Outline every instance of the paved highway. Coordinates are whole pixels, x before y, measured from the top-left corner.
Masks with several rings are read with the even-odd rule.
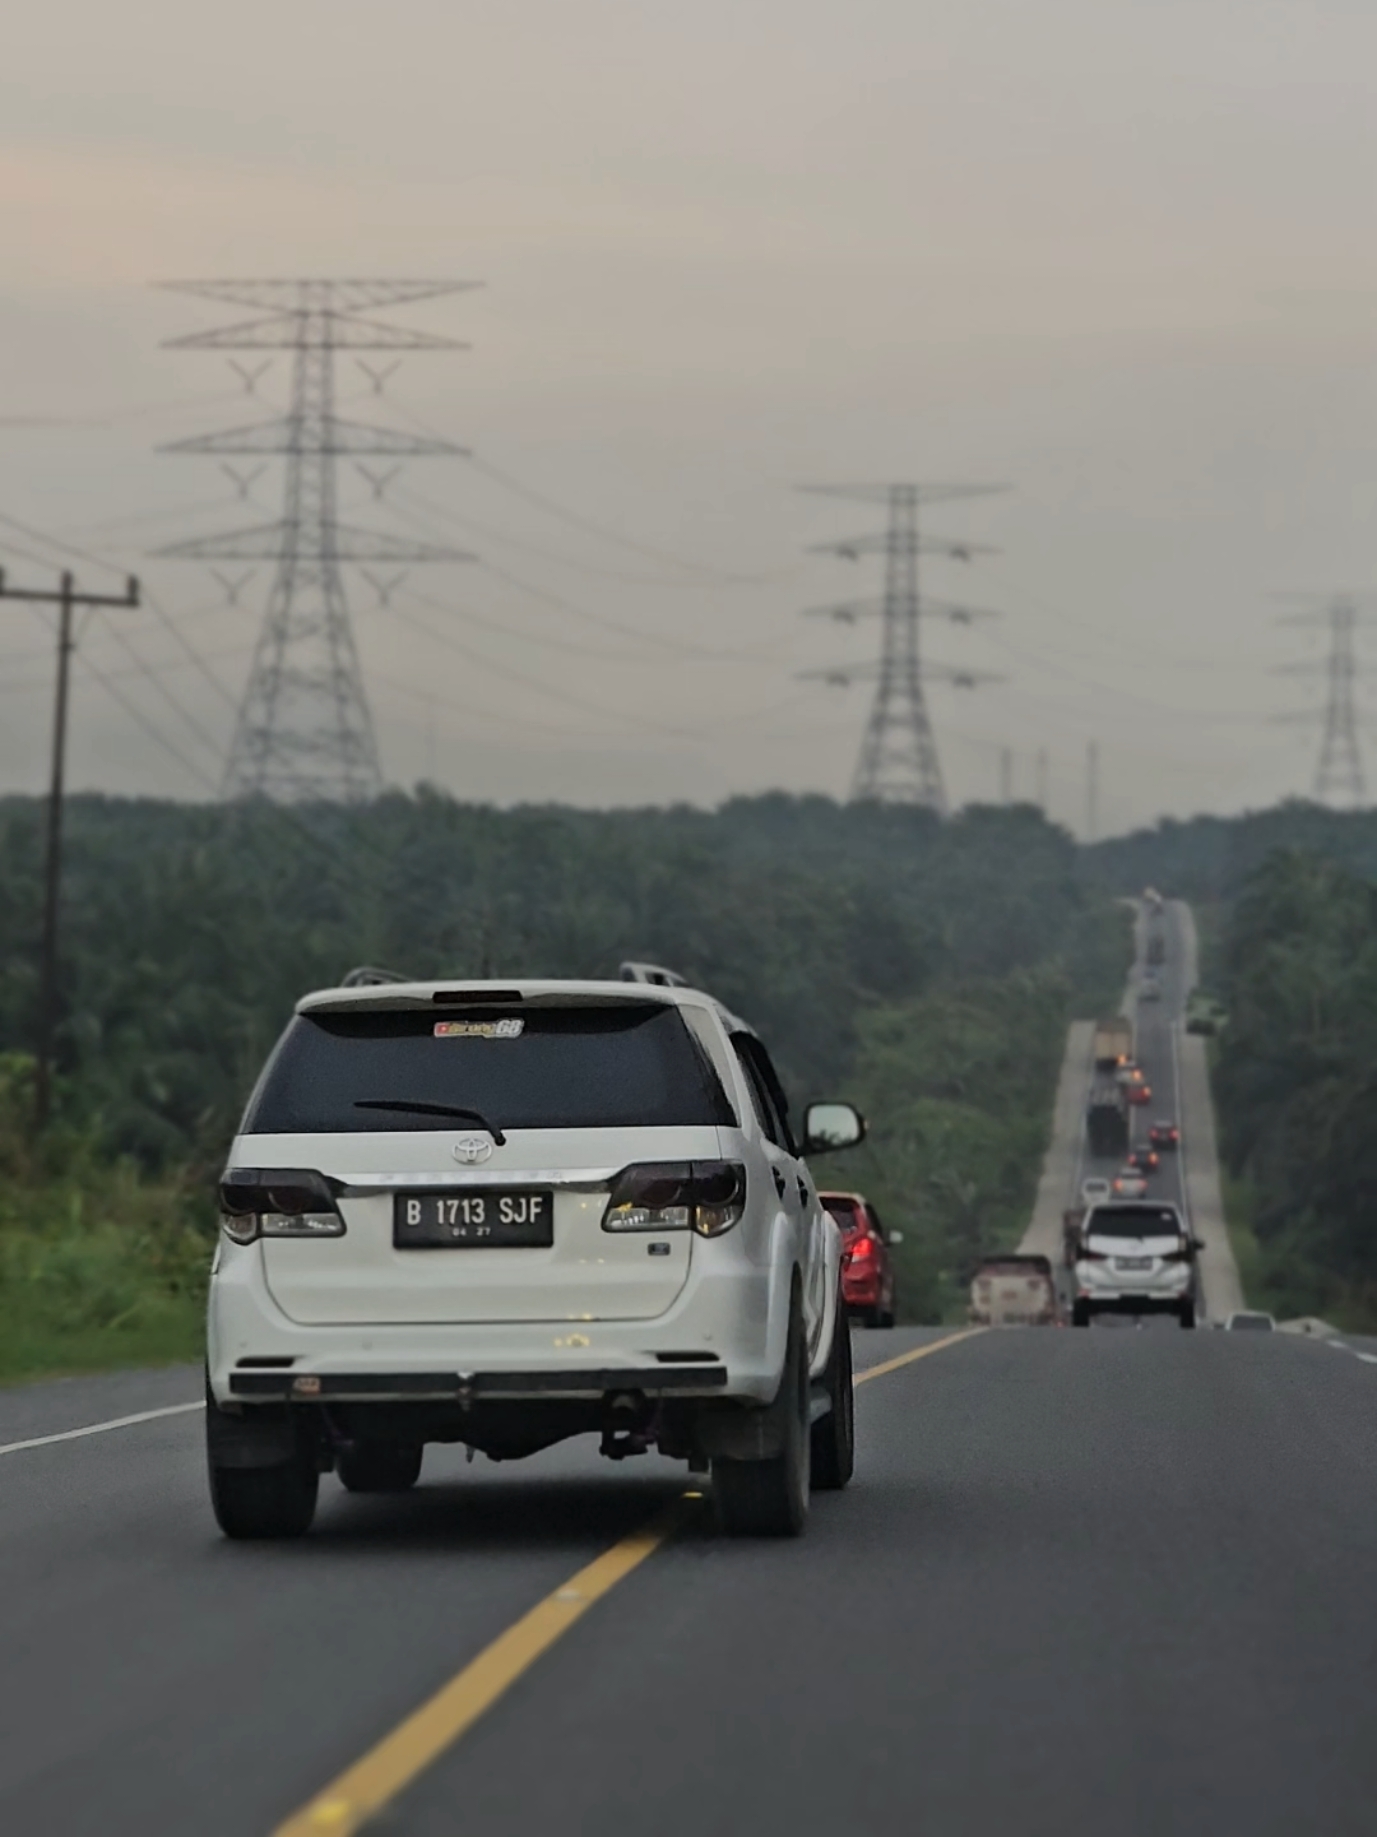
[[[317,1532],[298,1546],[233,1546],[219,1540],[205,1502],[197,1410],[0,1454],[0,1829],[19,1837],[267,1837],[280,1829],[347,1829],[327,1791],[320,1820],[287,1822],[538,1602],[556,1600],[574,1572],[668,1506],[679,1516],[665,1543],[616,1583],[434,1762],[401,1789],[375,1828],[412,1837],[529,1837],[532,1831],[698,1837],[704,1832],[1170,1837],[1370,1833],[1377,1787],[1371,1711],[1374,1679],[1377,1364],[1317,1342],[1217,1334],[1018,1332],[965,1337],[873,1378],[858,1394],[860,1461],[852,1490],[816,1498],[809,1535],[796,1545],[727,1543],[712,1536],[703,1501],[683,1501],[683,1471],[646,1460],[616,1469],[576,1446],[507,1469],[430,1450],[420,1489],[400,1499],[350,1497],[329,1480]],[[195,1400],[194,1372],[48,1385],[0,1396],[0,1446]],[[862,1364],[920,1351],[944,1336],[920,1331],[856,1335]]]

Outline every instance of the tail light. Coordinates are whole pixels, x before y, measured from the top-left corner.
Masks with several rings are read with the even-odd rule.
[[[698,1161],[681,1163],[644,1163],[626,1167],[615,1178],[601,1225],[608,1232],[641,1232],[691,1229],[706,1237],[721,1236],[743,1217],[746,1191],[745,1170],[739,1163]]]
[[[865,1231],[857,1233],[846,1246],[850,1264],[854,1265],[872,1259],[876,1254],[875,1240]]]
[[[315,1171],[234,1169],[227,1172],[220,1183],[221,1226],[226,1236],[239,1245],[248,1245],[260,1237],[313,1238],[343,1236],[346,1228],[331,1185],[323,1175]]]

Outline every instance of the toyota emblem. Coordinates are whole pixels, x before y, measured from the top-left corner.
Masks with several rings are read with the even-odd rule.
[[[452,1144],[452,1153],[457,1162],[467,1165],[473,1165],[486,1161],[493,1153],[493,1143],[490,1137],[483,1135],[469,1135],[460,1137]]]

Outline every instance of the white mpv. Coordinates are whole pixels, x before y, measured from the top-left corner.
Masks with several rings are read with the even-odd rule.
[[[613,1460],[654,1448],[711,1475],[721,1523],[730,1533],[795,1535],[804,1527],[809,1487],[842,1488],[854,1465],[850,1346],[840,1294],[841,1240],[802,1156],[860,1141],[865,1124],[849,1104],[812,1104],[796,1142],[780,1081],[759,1038],[713,999],[645,966],[626,966],[623,982],[386,982],[305,996],[257,1083],[220,1184],[222,1224],[209,1299],[207,1433],[212,1502],[229,1537],[298,1536],[313,1520],[320,1473],[333,1470],[351,1491],[399,1491],[417,1481],[425,1442],[450,1442],[508,1461],[589,1432]]]

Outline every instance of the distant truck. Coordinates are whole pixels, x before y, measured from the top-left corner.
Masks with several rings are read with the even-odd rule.
[[[1051,1262],[1045,1255],[1010,1254],[987,1257],[978,1265],[971,1283],[969,1317],[973,1325],[996,1327],[1021,1325],[1042,1326],[1058,1324],[1059,1312],[1057,1293]]]
[[[1086,1115],[1087,1141],[1090,1153],[1095,1159],[1120,1158],[1128,1151],[1130,1137],[1128,1100],[1125,1090],[1115,1077],[1097,1078],[1090,1091]]]
[[[1122,1014],[1102,1019],[1096,1023],[1094,1038],[1094,1062],[1097,1070],[1111,1071],[1132,1057],[1133,1049],[1133,1027],[1130,1019]]]

